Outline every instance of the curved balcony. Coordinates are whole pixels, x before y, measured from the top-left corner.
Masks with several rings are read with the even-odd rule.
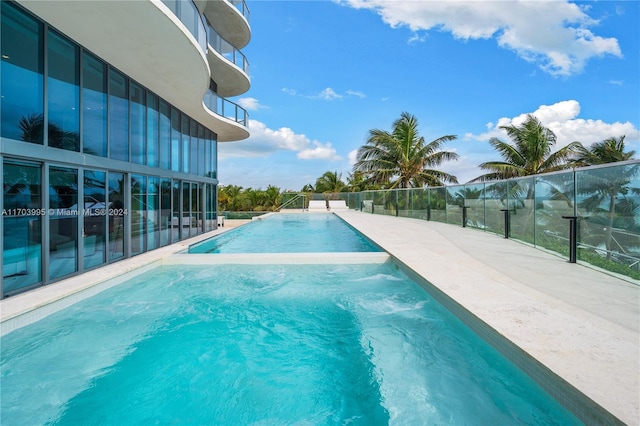
[[[251,32],[248,20],[248,10],[244,2],[221,0],[210,1],[207,2],[204,11],[205,17],[222,37],[237,49],[241,49],[249,43],[251,36]],[[236,8],[233,3],[242,3],[242,9]]]
[[[208,34],[209,46],[207,57],[211,70],[217,84],[217,93],[221,96],[226,97],[239,95],[249,90],[250,86],[250,80],[248,74],[249,64],[245,56],[237,49],[219,35],[211,25],[208,25]]]
[[[208,90],[203,99],[203,103],[213,116],[217,116],[222,118],[221,123],[212,129],[218,134],[218,142],[227,142],[245,139],[249,137],[248,124],[248,114],[246,110],[233,102],[220,96],[212,90]]]
[[[203,53],[207,53],[207,30],[202,17],[193,1],[171,0],[161,0],[185,26],[197,41]]]

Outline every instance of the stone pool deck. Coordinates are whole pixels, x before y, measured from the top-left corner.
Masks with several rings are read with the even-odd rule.
[[[550,392],[583,416],[587,423],[640,425],[640,283],[612,276],[517,242],[477,230],[442,223],[340,210],[336,214],[377,243],[402,265],[436,297],[471,327],[535,378]],[[228,223],[224,228],[116,263],[0,301],[0,333],[7,333],[24,318],[25,323],[33,322],[34,307],[72,303],[75,295],[100,287],[106,280],[144,272],[186,249],[189,245],[250,221]]]
[[[619,278],[582,265],[568,263],[565,259],[518,242],[473,229],[442,223],[348,211],[335,213],[373,240],[393,257],[430,283],[441,300],[500,350],[505,352],[540,382],[559,380],[570,384],[558,398],[573,398],[570,391],[574,388],[628,425],[640,425],[640,282]],[[572,409],[590,411],[584,415],[590,424],[615,424],[617,419],[604,417],[594,416],[588,400]],[[531,358],[542,364],[539,368],[531,366]],[[552,390],[558,383],[549,383]],[[505,339],[517,346],[505,344]]]

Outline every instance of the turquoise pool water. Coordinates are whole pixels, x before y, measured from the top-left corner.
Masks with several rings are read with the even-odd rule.
[[[296,424],[311,425],[412,425],[435,424],[454,425],[579,424],[578,420],[432,298],[391,263],[368,265],[264,265],[166,266],[152,271],[2,337],[0,405],[3,425],[76,424],[135,425],[161,424],[282,425]]]
[[[268,215],[261,220],[255,220],[243,226],[189,247],[189,253],[302,253],[329,252],[377,252],[381,251],[378,247],[339,218],[332,213],[294,214],[281,214]]]

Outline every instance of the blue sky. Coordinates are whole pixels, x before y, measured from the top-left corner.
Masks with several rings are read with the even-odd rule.
[[[243,51],[250,63],[251,90],[234,100],[249,111],[251,136],[244,141],[219,144],[219,183],[265,189],[269,184],[296,191],[328,171],[338,171],[346,182],[354,161],[356,150],[366,142],[369,129],[391,130],[392,124],[404,110],[418,117],[420,133],[428,142],[444,135],[458,135],[446,148],[460,154],[460,160],[443,164],[440,168],[456,176],[461,184],[481,174],[478,164],[499,158],[487,142],[493,136],[509,141],[498,126],[522,123],[524,115],[532,113],[558,135],[558,148],[576,139],[587,146],[609,137],[626,135],[627,149],[640,150],[640,1],[567,2],[563,1],[397,1],[387,0],[293,1],[249,0],[252,41]]]

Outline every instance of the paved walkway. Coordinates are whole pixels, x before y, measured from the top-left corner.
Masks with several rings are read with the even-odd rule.
[[[518,242],[480,231],[442,223],[348,211],[336,213],[357,229],[368,236],[398,260],[424,278],[438,290],[464,308],[458,311],[470,313],[523,350],[525,354],[516,354],[515,358],[529,355],[625,423],[632,425],[640,424],[640,285],[595,270],[579,264],[570,264],[564,259]]]

